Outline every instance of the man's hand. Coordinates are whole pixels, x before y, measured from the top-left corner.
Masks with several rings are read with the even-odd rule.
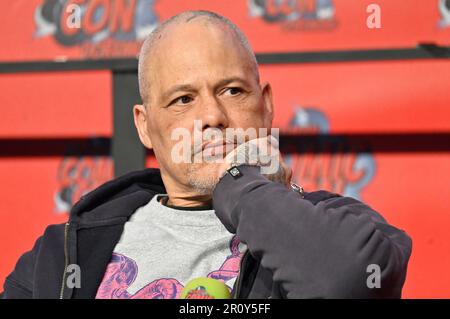
[[[292,169],[285,164],[279,151],[279,142],[272,136],[270,135],[265,137],[251,140],[238,146],[225,157],[224,162],[219,167],[217,173],[217,177],[220,178],[225,174],[228,169],[235,165],[246,164],[260,166],[262,175],[266,176],[269,180],[283,184],[290,188],[290,184],[292,176]]]

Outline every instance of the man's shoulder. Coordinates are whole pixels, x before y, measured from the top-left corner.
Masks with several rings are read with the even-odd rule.
[[[305,192],[304,195],[304,199],[308,200],[309,201],[313,204],[315,205],[322,201],[333,198],[342,198],[342,195],[328,191],[324,190],[316,190],[318,191]]]

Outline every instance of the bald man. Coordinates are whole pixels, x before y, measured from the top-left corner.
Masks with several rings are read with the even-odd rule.
[[[292,173],[280,156],[272,121],[274,112],[271,88],[268,83],[261,83],[254,53],[242,32],[226,18],[208,11],[189,11],[172,17],[152,32],[143,44],[139,58],[139,85],[143,104],[133,106],[134,120],[141,142],[154,153],[161,169],[146,169],[130,173],[108,182],[82,197],[72,209],[67,224],[49,226],[31,251],[22,256],[4,284],[4,298],[101,298],[105,299],[156,298],[161,299],[180,298],[183,289],[190,280],[201,277],[219,281],[230,291],[233,298],[400,298],[412,242],[405,232],[389,225],[383,217],[368,206],[354,199],[323,191],[305,191],[290,181]]]

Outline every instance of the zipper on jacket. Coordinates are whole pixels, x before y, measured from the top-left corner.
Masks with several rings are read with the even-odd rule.
[[[239,295],[240,290],[242,283],[242,276],[243,278],[242,272],[244,263],[247,256],[249,252],[248,249],[247,249],[242,257],[240,261],[240,268],[239,273],[237,278],[236,289],[237,290],[233,291],[233,299],[237,299]]]
[[[65,263],[62,281],[60,293],[60,299],[63,299],[64,289],[66,278],[66,273],[68,265],[68,259],[67,242],[67,238],[69,222],[68,221],[65,225],[64,232],[64,253]]]

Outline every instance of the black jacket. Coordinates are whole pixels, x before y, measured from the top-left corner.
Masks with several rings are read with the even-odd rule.
[[[236,234],[249,248],[242,258],[239,275],[232,293],[235,298],[400,298],[412,244],[406,233],[390,225],[376,212],[366,205],[354,199],[323,191],[305,193],[304,197],[280,184],[269,181],[259,173],[259,167],[242,165],[240,169],[243,175],[236,179],[228,174],[221,179],[213,192],[213,205],[217,216],[229,231]],[[68,223],[49,226],[35,244],[32,250],[21,256],[12,272],[5,280],[3,298],[94,298],[114,248],[121,236],[125,223],[138,207],[145,205],[156,193],[166,193],[158,169],[145,169],[133,172],[106,183],[81,198],[72,209]],[[64,271],[70,263],[79,265],[81,272],[81,288],[69,288],[64,284],[68,274]],[[367,279],[373,272],[367,267],[372,264],[378,265],[381,272],[380,288],[368,288]]]

